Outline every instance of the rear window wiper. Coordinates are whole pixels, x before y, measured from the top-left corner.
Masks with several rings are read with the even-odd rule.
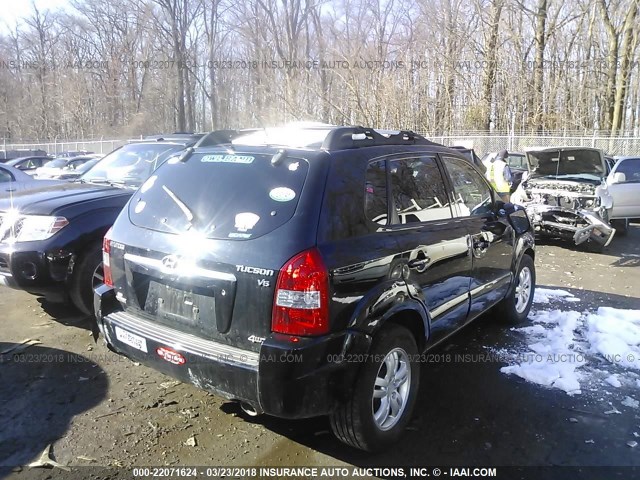
[[[183,212],[189,223],[192,227],[195,217],[193,213],[185,203],[177,197],[177,195],[167,187],[164,185],[161,187],[180,209]]]

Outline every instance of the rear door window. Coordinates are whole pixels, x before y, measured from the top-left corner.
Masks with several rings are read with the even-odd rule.
[[[365,210],[367,218],[371,221],[380,225],[388,225],[388,219],[387,183],[386,170],[386,163],[383,159],[371,163],[368,167],[366,174],[365,195]]]
[[[444,182],[436,161],[434,157],[418,157],[390,161],[390,177],[393,207],[396,219],[393,223],[408,224],[453,218],[448,199]]]
[[[0,169],[0,183],[10,182],[14,180],[13,176],[8,172],[4,170]]]
[[[141,227],[169,233],[182,234],[186,232],[213,239],[234,239],[239,240],[255,238],[270,232],[289,221],[294,214],[307,174],[309,166],[305,159],[288,157],[276,165],[272,165],[272,155],[245,153],[216,152],[209,153],[195,153],[185,162],[172,159],[156,171],[135,194],[129,205],[129,215],[132,223]]]

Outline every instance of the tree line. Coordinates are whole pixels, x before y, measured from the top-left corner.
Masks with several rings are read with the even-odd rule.
[[[219,128],[258,127],[300,120],[394,128],[408,128],[435,135],[469,132],[545,133],[562,131],[611,135],[636,134],[640,131],[639,0],[316,0],[72,0],[68,7],[60,10],[38,10],[36,6],[15,25],[0,24],[0,137],[10,141],[113,137],[172,131],[202,131]]]

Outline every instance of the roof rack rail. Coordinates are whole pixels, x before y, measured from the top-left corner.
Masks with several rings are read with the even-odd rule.
[[[162,134],[148,135],[138,139],[132,139],[128,141],[133,142],[139,142],[141,141],[152,142],[175,141],[198,140],[206,134],[200,133],[171,133],[169,134]]]
[[[203,147],[209,147],[224,144],[228,144],[232,143],[232,140],[240,136],[252,133],[260,129],[241,129],[239,130],[227,129],[225,130],[216,130],[209,133],[202,137],[194,147],[196,148]]]
[[[354,126],[352,127],[339,127],[331,130],[326,137],[322,145],[322,149],[329,150],[341,150],[372,146],[391,145],[441,145],[433,142],[414,132],[406,130],[401,131],[384,135],[373,129],[360,126]]]

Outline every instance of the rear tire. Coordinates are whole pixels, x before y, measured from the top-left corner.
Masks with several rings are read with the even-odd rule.
[[[497,311],[502,321],[508,324],[518,324],[524,321],[527,317],[532,306],[535,289],[536,276],[533,258],[529,254],[524,254],[519,263],[514,282],[512,287],[507,295],[497,307]]]
[[[330,416],[330,421],[333,432],[339,440],[355,448],[371,452],[377,451],[398,440],[411,419],[419,387],[420,364],[417,359],[418,351],[414,337],[406,328],[390,323],[375,336],[367,359],[361,367],[350,399],[338,407]]]
[[[103,282],[102,251],[101,245],[94,245],[86,251],[75,265],[72,278],[70,296],[73,303],[83,314],[94,316],[93,305],[93,289]]]
[[[616,235],[622,236],[626,236],[628,234],[629,220],[630,219],[616,219],[610,221],[611,226],[616,229]]]

